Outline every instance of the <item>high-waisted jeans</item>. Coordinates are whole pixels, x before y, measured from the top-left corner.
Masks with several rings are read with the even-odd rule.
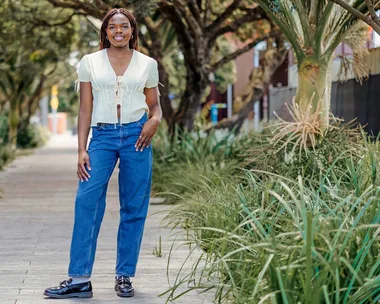
[[[148,120],[146,112],[143,117],[138,121],[125,124],[100,124],[96,127],[92,127],[92,137],[90,141],[88,151],[91,167],[89,181],[79,182],[75,205],[75,216],[70,255],[69,276],[74,277],[82,276],[87,277],[91,276],[95,255],[97,240],[106,205],[106,194],[108,183],[118,159],[119,159],[119,184],[120,218],[117,241],[116,275],[133,277],[135,274],[149,202],[152,171],[152,150],[151,145],[142,151],[136,151],[135,144],[142,130],[143,124]]]

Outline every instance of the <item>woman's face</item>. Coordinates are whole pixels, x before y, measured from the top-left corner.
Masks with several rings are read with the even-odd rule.
[[[108,23],[106,30],[107,36],[112,46],[120,48],[128,46],[130,38],[133,32],[133,28],[131,26],[130,21],[123,13],[117,13],[111,17]]]

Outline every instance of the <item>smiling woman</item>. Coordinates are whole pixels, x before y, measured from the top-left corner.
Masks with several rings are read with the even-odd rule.
[[[62,282],[59,286],[46,289],[44,295],[55,298],[92,297],[92,288],[90,280],[95,256],[97,239],[106,206],[106,193],[109,180],[116,164],[119,159],[119,183],[120,221],[118,235],[115,287],[118,296],[131,297],[135,294],[130,280],[135,274],[150,197],[152,169],[152,154],[151,141],[161,121],[162,113],[159,102],[158,86],[158,70],[156,60],[138,51],[138,30],[136,20],[130,12],[124,9],[113,9],[107,13],[103,20],[100,36],[100,51],[86,55],[82,58],[78,72],[78,79],[80,83],[80,107],[78,119],[78,163],[77,175],[80,180],[75,203],[75,219],[70,252],[69,279]],[[86,149],[90,125],[92,129],[92,137],[88,149]]]

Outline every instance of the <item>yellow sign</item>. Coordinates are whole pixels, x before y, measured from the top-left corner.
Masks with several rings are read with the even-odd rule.
[[[52,109],[57,110],[59,105],[59,102],[57,97],[55,96],[53,97],[52,98],[50,104],[52,108]]]
[[[52,96],[57,96],[58,94],[58,86],[57,85],[53,85],[51,91]]]
[[[57,110],[59,105],[59,101],[57,97],[58,93],[58,87],[57,85],[53,85],[51,89],[51,93],[52,97],[51,99],[50,104],[53,110]]]

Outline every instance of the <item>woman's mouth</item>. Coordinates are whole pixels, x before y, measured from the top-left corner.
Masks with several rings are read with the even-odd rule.
[[[113,38],[117,41],[121,41],[125,38],[122,36],[116,36]]]

